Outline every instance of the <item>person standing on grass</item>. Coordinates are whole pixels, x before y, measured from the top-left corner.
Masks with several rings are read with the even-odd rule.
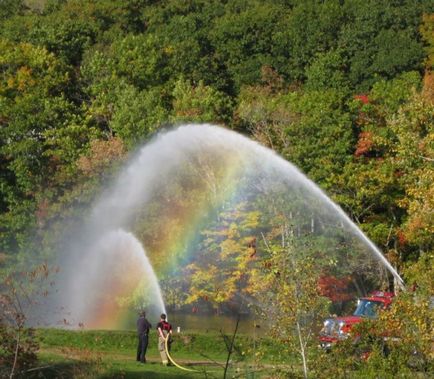
[[[166,353],[165,344],[166,338],[168,338],[168,349],[170,352],[171,339],[172,331],[172,327],[170,323],[166,321],[166,314],[161,314],[160,321],[157,325],[158,337],[158,347],[162,361],[163,365],[167,366],[169,363],[168,357]]]
[[[152,326],[146,318],[146,314],[143,310],[139,315],[137,322],[138,343],[136,360],[142,363],[146,363],[146,357],[145,357],[148,345],[148,339],[149,331]]]

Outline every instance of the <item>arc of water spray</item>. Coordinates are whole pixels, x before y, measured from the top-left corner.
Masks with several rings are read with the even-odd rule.
[[[94,206],[90,219],[86,225],[87,237],[71,238],[73,242],[65,266],[69,276],[66,281],[64,298],[70,307],[79,311],[75,313],[79,316],[88,312],[87,304],[83,303],[83,295],[89,292],[85,282],[94,276],[100,263],[92,253],[92,246],[97,246],[102,236],[112,235],[112,231],[117,231],[117,237],[131,244],[135,256],[141,259],[144,267],[148,265],[143,259],[143,247],[139,248],[139,242],[130,234],[119,230],[130,230],[134,222],[134,215],[138,204],[144,204],[151,199],[155,189],[155,183],[161,183],[166,176],[177,169],[178,164],[200,150],[209,151],[217,150],[236,154],[245,169],[253,164],[258,172],[261,167],[264,171],[278,169],[282,181],[291,186],[297,185],[303,190],[314,194],[330,209],[334,211],[350,228],[353,234],[368,247],[373,254],[393,276],[400,287],[404,288],[403,280],[375,245],[364,234],[345,213],[342,209],[331,200],[326,195],[318,186],[304,175],[293,165],[272,151],[249,139],[229,130],[208,124],[200,125],[183,125],[172,132],[162,134],[141,149],[135,159],[124,169],[116,182],[100,199]],[[110,250],[103,250],[111,257],[116,258],[117,254],[111,255]],[[161,294],[156,291],[158,298],[162,300]],[[119,255],[119,259],[125,259],[124,255]]]
[[[227,133],[235,134],[237,138],[242,139],[242,142],[252,149],[258,150],[265,155],[276,160],[279,165],[284,170],[289,167],[298,177],[301,183],[305,183],[313,193],[317,195],[341,217],[350,227],[357,237],[369,246],[379,260],[381,261],[394,277],[400,289],[405,290],[404,281],[395,269],[384,256],[379,249],[360,229],[337,204],[330,199],[313,181],[308,178],[295,166],[278,155],[273,151],[264,147],[256,142],[250,140],[231,131],[227,131]]]
[[[403,280],[396,270],[393,267],[390,263],[379,250],[377,246],[362,232],[339,206],[333,202],[315,185],[314,191],[320,195],[324,199],[330,202],[330,204],[336,212],[348,222],[353,228],[358,237],[362,239],[372,249],[376,252],[377,256],[380,260],[387,268],[392,274],[396,281],[396,282],[401,290],[405,290],[405,285]]]
[[[147,307],[151,297],[152,299],[151,305],[159,312],[166,312],[159,284],[151,263],[141,242],[130,232],[120,228],[102,234],[90,245],[88,254],[83,256],[77,275],[71,277],[67,299],[74,319],[82,322],[86,325],[101,327],[113,326],[118,312],[116,297],[123,297],[124,301],[135,307]],[[107,296],[102,300],[104,294],[108,294],[111,302],[107,303]]]
[[[375,254],[377,258],[381,261],[394,277],[400,289],[405,290],[404,281],[395,269],[384,256],[379,249],[360,229],[338,205],[334,202],[312,181],[303,174],[294,165],[274,153],[276,152],[266,149],[259,145],[259,148],[264,149],[267,154],[271,154],[278,160],[280,164],[292,166],[293,170],[306,182],[310,184],[310,189],[317,195],[339,215],[351,228],[358,238],[368,245]]]

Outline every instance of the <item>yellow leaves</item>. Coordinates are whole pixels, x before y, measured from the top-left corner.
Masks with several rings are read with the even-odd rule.
[[[189,297],[189,301],[207,298],[211,302],[221,303],[227,301],[232,301],[238,293],[253,294],[255,287],[262,282],[256,279],[260,278],[259,271],[255,269],[256,259],[256,237],[252,232],[257,227],[260,213],[256,211],[249,212],[247,203],[239,203],[233,210],[221,212],[218,227],[204,231],[203,250],[203,259],[198,259],[195,265],[187,267],[193,271],[189,273],[190,278],[189,289],[194,295]]]
[[[374,323],[375,333],[380,336],[386,336],[395,340],[398,345],[405,346],[411,346],[412,350],[417,349],[420,353],[430,355],[431,346],[434,336],[432,328],[434,321],[434,313],[430,306],[430,296],[425,296],[417,292],[402,293],[394,302],[389,310],[379,314],[379,319]]]
[[[7,85],[9,89],[16,89],[20,91],[24,91],[25,89],[29,87],[33,87],[36,83],[32,75],[32,69],[26,66],[22,66],[17,70],[16,75],[15,77],[10,77],[7,81]]]
[[[424,248],[429,245],[434,228],[434,190],[432,184],[434,173],[432,162],[434,161],[434,104],[427,98],[426,93],[415,93],[398,111],[396,115],[388,122],[388,126],[398,139],[392,150],[393,155],[390,159],[391,163],[399,170],[398,184],[402,185],[407,195],[402,199],[397,199],[397,204],[408,211],[408,219],[403,228],[403,233],[410,242]]]
[[[175,49],[173,46],[174,45],[166,45],[163,49],[164,53],[168,55],[172,55],[174,53]]]
[[[242,249],[238,241],[233,240],[231,239],[227,239],[220,244],[221,252],[221,257],[222,259],[226,259],[232,256],[237,257],[241,251]]]
[[[253,212],[249,212],[244,216],[246,216],[242,223],[242,228],[245,229],[253,229],[258,227],[260,219],[261,213],[258,211],[251,211]]]
[[[23,93],[35,91],[39,91],[38,94],[44,96],[52,95],[54,91],[60,92],[62,87],[66,85],[69,79],[67,67],[51,53],[44,48],[27,43],[16,43],[2,39],[0,39],[0,93],[6,93],[5,91],[13,89]]]
[[[221,279],[219,268],[214,265],[207,265],[207,267],[201,267],[196,264],[192,264],[187,267],[192,270],[190,275],[191,281],[189,295],[186,300],[187,303],[191,303],[200,300],[210,301],[216,303],[226,302],[228,293],[225,287],[225,283]]]

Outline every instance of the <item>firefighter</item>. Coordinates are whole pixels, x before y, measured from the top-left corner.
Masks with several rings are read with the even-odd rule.
[[[136,360],[142,363],[146,363],[146,357],[145,357],[148,345],[148,339],[149,331],[152,326],[146,318],[146,314],[143,310],[139,315],[137,322],[138,345],[137,351],[137,355]]]
[[[172,327],[170,323],[166,321],[166,314],[161,314],[160,321],[157,325],[158,337],[158,347],[162,361],[163,365],[167,366],[169,363],[165,348],[165,343],[167,337],[168,339],[168,349],[170,352],[170,346],[172,341],[171,337],[172,333]]]

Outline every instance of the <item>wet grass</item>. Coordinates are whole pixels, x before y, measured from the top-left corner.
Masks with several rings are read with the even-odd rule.
[[[222,378],[227,355],[226,343],[218,332],[209,332],[182,334],[175,333],[173,348],[171,353],[176,362],[187,368],[194,368],[197,372],[187,372],[173,366],[167,368],[161,364],[157,346],[157,333],[151,333],[146,364],[137,363],[135,359],[137,338],[135,332],[129,331],[75,331],[55,329],[38,329],[36,333],[40,343],[38,366],[16,376],[20,378],[75,378],[79,379],[98,378],[102,379],[115,378],[162,378]],[[270,378],[279,373],[284,376],[290,372],[294,374],[290,377],[302,377],[302,369],[299,356],[294,352],[289,352],[287,347],[278,344],[274,341],[266,338],[254,340],[249,336],[238,335],[236,339],[236,348],[231,358],[230,370],[227,377],[246,378]],[[363,367],[350,372],[352,377],[365,377]],[[415,372],[414,378],[425,377],[422,372]],[[310,362],[315,363],[315,356],[310,357]]]
[[[201,378],[205,376],[214,377],[221,377],[218,373],[218,369],[210,367],[206,368],[206,373],[203,369],[196,373],[182,371],[174,367],[168,367],[162,366],[159,362],[154,361],[143,364],[138,363],[134,360],[118,354],[89,352],[90,351],[74,351],[71,356],[71,350],[67,352],[63,351],[50,351],[45,350],[40,352],[39,357],[39,369],[27,372],[21,377],[30,378],[94,378],[191,378]]]
[[[223,374],[223,369],[227,356],[227,349],[223,337],[218,332],[209,332],[189,334],[175,334],[171,354],[178,363],[187,368],[194,368],[197,372],[187,372],[173,366],[166,367],[161,364],[158,350],[156,333],[151,333],[147,355],[148,362],[144,365],[135,361],[137,339],[135,331],[75,331],[56,329],[38,329],[36,333],[40,342],[39,361],[39,367],[29,372],[22,373],[22,377],[29,378],[164,378],[221,378]],[[231,372],[240,372],[252,371],[249,362],[253,362],[253,357],[251,349],[252,338],[240,334],[237,338],[237,350],[232,356]]]
[[[137,337],[135,331],[76,331],[56,329],[37,329],[37,335],[42,349],[65,348],[85,349],[94,352],[107,352],[128,355],[134,358],[135,356],[137,344]],[[188,334],[178,334],[174,333],[172,348],[173,355],[179,358],[194,359],[204,360],[203,354],[210,356],[215,360],[226,359],[227,351],[223,338],[218,333]],[[149,342],[147,356],[153,359],[157,359],[159,355],[157,348],[157,337],[156,332],[149,335]],[[239,336],[240,342],[249,343],[248,337]]]

